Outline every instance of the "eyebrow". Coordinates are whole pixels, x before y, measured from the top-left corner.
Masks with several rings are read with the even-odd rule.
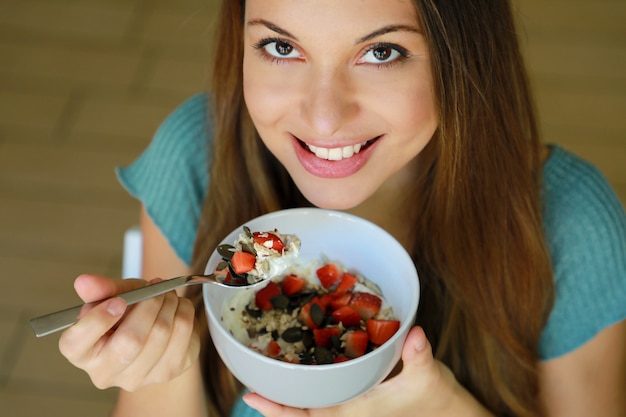
[[[358,39],[357,38],[356,44],[366,42],[388,33],[404,31],[411,32],[418,34],[422,34],[422,31],[415,27],[407,25],[388,25],[377,30]],[[286,30],[270,22],[263,19],[253,19],[246,24],[249,26],[255,26],[259,25],[264,26],[273,31],[283,36],[288,37],[297,41],[297,37]]]
[[[283,36],[288,37],[297,41],[298,39],[294,35],[278,26],[270,22],[263,19],[256,19],[248,22],[247,25],[250,26],[255,26],[259,25],[264,26],[273,31]]]
[[[358,39],[357,43],[362,43],[371,40],[388,33],[404,31],[411,32],[418,34],[422,34],[422,32],[416,27],[405,25],[390,25],[379,29],[373,32]]]

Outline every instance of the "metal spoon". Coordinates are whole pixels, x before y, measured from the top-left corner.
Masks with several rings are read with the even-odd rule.
[[[177,277],[118,294],[114,297],[122,298],[129,306],[138,302],[170,291],[180,287],[207,283],[233,289],[248,289],[259,286],[268,282],[267,280],[262,280],[248,285],[238,286],[229,285],[220,281],[214,273],[207,275],[190,275]],[[91,307],[101,303],[106,300],[94,301],[96,302],[87,303],[38,317],[30,320],[29,322],[34,332],[37,337],[42,337],[64,329],[76,323],[80,314],[83,309]]]

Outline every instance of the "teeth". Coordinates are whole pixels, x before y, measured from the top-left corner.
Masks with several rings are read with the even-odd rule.
[[[338,148],[324,148],[318,147],[311,145],[307,145],[310,151],[315,154],[318,158],[323,159],[335,161],[346,159],[351,157],[355,154],[359,153],[362,147],[365,143],[360,144]]]

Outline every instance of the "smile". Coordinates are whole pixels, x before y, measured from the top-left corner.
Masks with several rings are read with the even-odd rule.
[[[312,153],[318,158],[331,161],[339,161],[350,158],[366,148],[372,143],[378,139],[378,137],[371,140],[358,144],[334,148],[327,148],[319,147],[302,142],[301,143]]]

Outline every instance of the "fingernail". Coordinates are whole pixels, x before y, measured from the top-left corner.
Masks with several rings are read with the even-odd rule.
[[[110,301],[107,307],[107,311],[110,315],[115,316],[120,316],[124,312],[126,308],[126,304],[125,301],[120,298],[115,298],[111,300]]]
[[[426,336],[423,331],[424,330],[421,330],[421,334],[413,347],[417,350],[415,351],[421,352],[425,350],[427,346],[427,340]]]

